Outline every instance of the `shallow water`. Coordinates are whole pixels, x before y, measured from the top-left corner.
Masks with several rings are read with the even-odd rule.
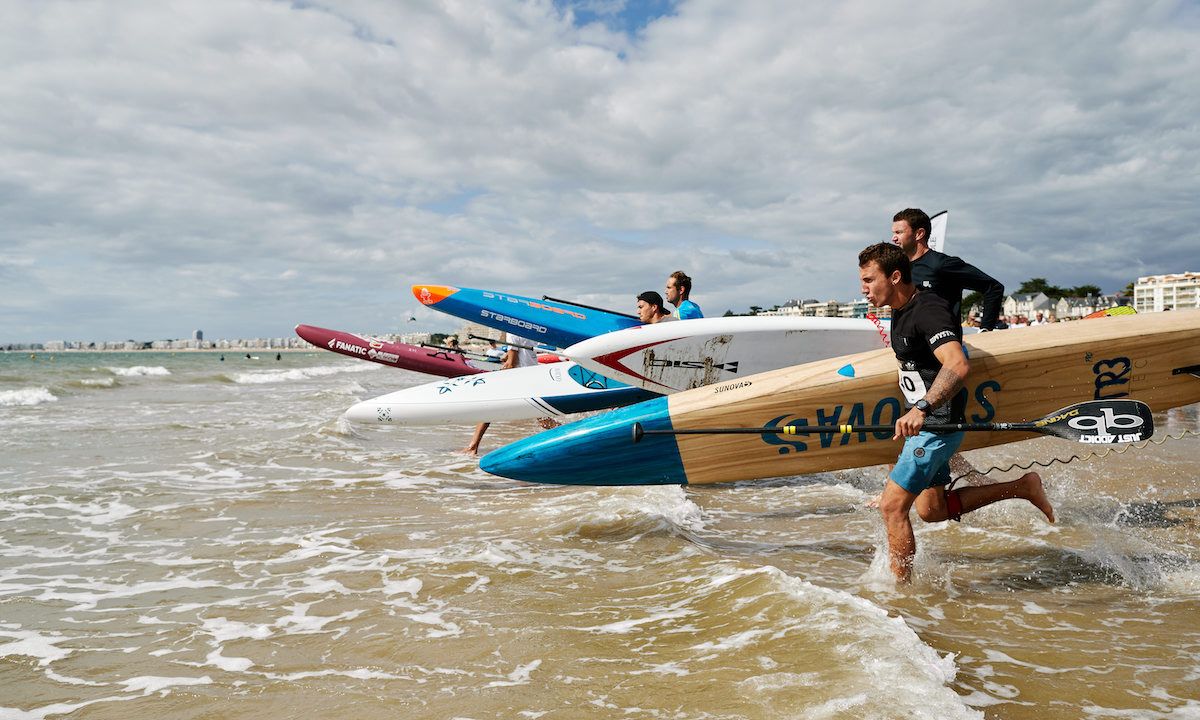
[[[0,514],[0,718],[323,717],[349,713],[356,718],[891,718],[1200,717],[1200,439],[1194,436],[1042,469],[1060,524],[1050,527],[1030,505],[1006,502],[967,516],[965,522],[918,526],[917,578],[909,587],[894,587],[885,568],[879,515],[863,506],[882,486],[881,468],[706,488],[579,488],[527,485],[488,476],[455,450],[466,444],[470,427],[406,428],[349,426],[338,415],[356,401],[428,380],[423,376],[316,352],[250,361],[235,355],[143,353],[0,354]],[[1089,449],[1051,438],[968,453],[981,468],[1085,454]],[[1200,430],[1200,411],[1195,406],[1159,415],[1160,436]],[[533,422],[494,425],[483,443],[486,450],[534,432]]]

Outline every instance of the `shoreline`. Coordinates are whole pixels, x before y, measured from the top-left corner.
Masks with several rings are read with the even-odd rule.
[[[307,348],[233,348],[227,349],[201,348],[159,349],[154,348],[138,349],[94,349],[30,350],[10,350],[0,349],[0,356],[7,355],[43,355],[76,354],[139,353],[217,353],[239,355],[260,353],[264,354],[279,353],[297,353],[320,352],[322,348],[315,346],[311,346]]]

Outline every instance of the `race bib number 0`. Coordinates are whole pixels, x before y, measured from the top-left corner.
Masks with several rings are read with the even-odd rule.
[[[913,371],[899,370],[899,385],[907,401],[912,404],[921,399],[926,395],[926,389],[924,383],[918,371]]]

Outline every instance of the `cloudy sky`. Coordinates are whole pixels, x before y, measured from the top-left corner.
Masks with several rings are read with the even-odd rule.
[[[855,253],[887,236],[892,213],[907,206],[950,211],[948,247],[1010,286],[1036,275],[1059,285],[1095,284],[1115,292],[1139,275],[1200,269],[1200,6],[1195,1],[1019,0],[1004,2],[849,0],[648,1],[368,0],[277,2],[266,0],[0,0],[0,342],[184,337],[201,327],[209,338],[288,335],[298,322],[359,331],[451,330],[459,323],[420,306],[408,291],[412,283],[436,283],[562,297],[629,311],[637,291],[660,288],[667,273],[682,268],[695,277],[694,297],[709,315],[797,298],[850,299],[857,296]]]

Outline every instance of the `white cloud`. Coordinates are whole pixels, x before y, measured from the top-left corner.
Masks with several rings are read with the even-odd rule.
[[[909,206],[951,210],[949,247],[1011,285],[1036,275],[1057,283],[1121,288],[1138,274],[1197,269],[1200,132],[1200,21],[1195,5],[1181,2],[958,3],[691,1],[627,35],[581,17],[637,14],[632,2],[583,2],[564,12],[549,2],[295,3],[225,0],[140,3],[8,1],[0,31],[0,147],[0,258],[37,258],[31,270],[0,262],[6,297],[0,312],[0,341],[130,336],[178,336],[203,322],[209,336],[285,335],[296,322],[384,332],[416,305],[407,291],[412,282],[439,282],[573,298],[627,309],[632,297],[681,267],[696,277],[696,298],[711,314],[803,297],[848,299],[856,294],[854,256],[863,245],[885,238],[892,211]],[[423,327],[453,327],[457,322],[417,313]]]

